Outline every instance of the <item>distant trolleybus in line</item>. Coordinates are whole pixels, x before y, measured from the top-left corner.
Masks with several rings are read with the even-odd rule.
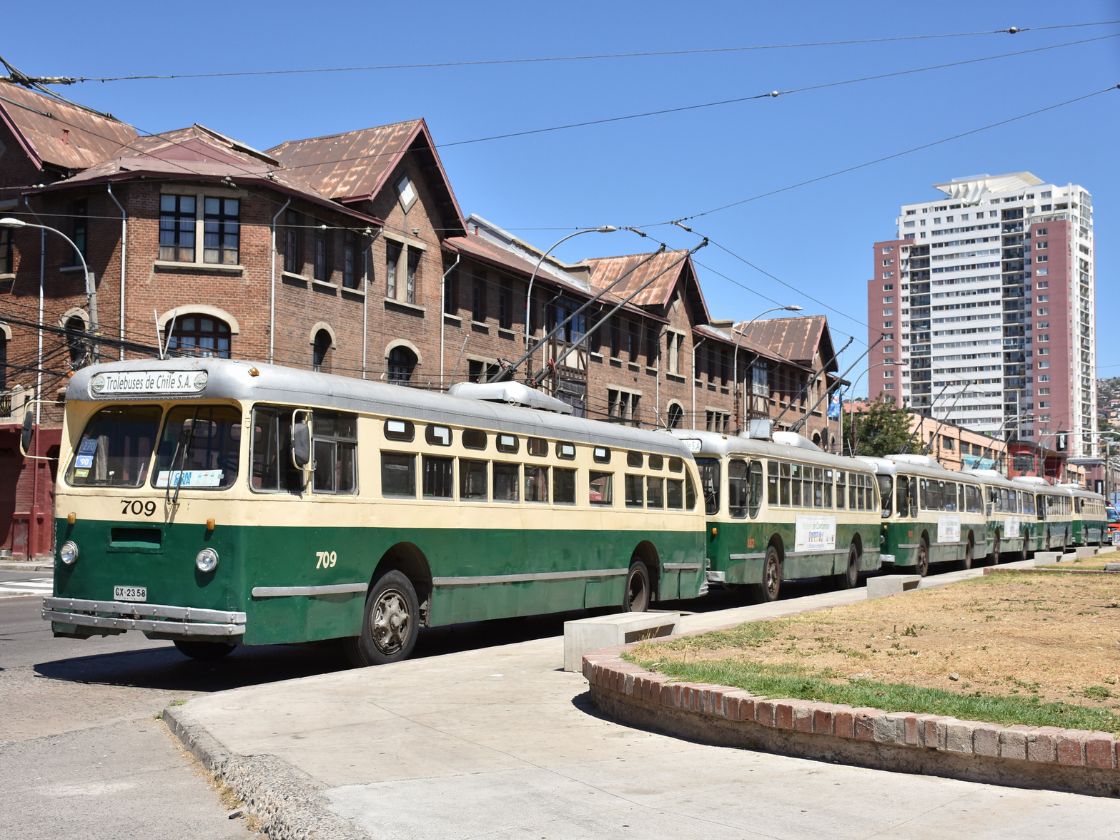
[[[643,610],[654,600],[697,597],[705,586],[705,523],[696,465],[685,445],[669,435],[567,416],[565,404],[516,383],[456,386],[452,395],[241,361],[183,358],[112,363],[78,370],[68,387],[55,507],[57,550],[53,594],[43,605],[56,636],[81,638],[137,630],[151,638],[170,639],[191,658],[219,658],[235,646],[343,639],[351,661],[361,666],[407,658],[422,627],[597,607]]]
[[[672,434],[690,446],[699,468],[708,524],[708,582],[722,587],[751,587],[762,602],[778,598],[782,582],[817,577],[833,577],[844,589],[858,586],[860,574],[879,569],[880,502],[873,471],[864,461],[828,454],[797,433],[778,431],[769,434],[767,423],[754,423],[759,437],[724,435],[705,431],[674,429]]]
[[[925,577],[932,563],[951,562],[967,570],[976,559],[984,559],[989,555],[988,527],[981,483],[974,475],[948,470],[930,456],[901,454],[881,458],[858,456],[875,470],[882,500],[882,560],[897,569],[907,569]]]

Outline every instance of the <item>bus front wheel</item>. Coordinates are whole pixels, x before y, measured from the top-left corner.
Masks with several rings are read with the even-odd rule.
[[[192,659],[200,661],[215,661],[225,657],[234,649],[235,645],[222,642],[210,642],[190,640],[175,640],[174,645],[182,654]]]
[[[634,560],[630,565],[627,575],[626,592],[623,605],[624,612],[643,612],[648,609],[651,599],[651,590],[649,574],[645,564],[639,560]]]
[[[772,602],[778,599],[780,592],[782,580],[782,567],[781,558],[777,549],[774,545],[769,545],[766,552],[765,563],[762,580],[757,586],[756,592],[760,601],[764,603]]]
[[[419,632],[419,602],[411,581],[400,571],[390,570],[379,577],[366,599],[361,635],[347,641],[345,646],[348,660],[357,667],[385,664],[406,659],[414,648]]]

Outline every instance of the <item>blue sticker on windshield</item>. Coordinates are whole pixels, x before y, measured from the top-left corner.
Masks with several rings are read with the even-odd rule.
[[[88,438],[82,440],[79,447],[79,454],[84,455],[92,455],[96,452],[98,444],[98,438]]]
[[[94,455],[78,455],[76,459],[76,468],[81,469],[90,469],[93,465]]]

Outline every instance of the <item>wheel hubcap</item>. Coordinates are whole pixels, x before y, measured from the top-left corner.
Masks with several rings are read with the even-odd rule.
[[[402,648],[410,631],[411,619],[404,596],[395,590],[388,590],[381,595],[375,605],[371,623],[374,642],[381,652],[387,654],[394,653]]]

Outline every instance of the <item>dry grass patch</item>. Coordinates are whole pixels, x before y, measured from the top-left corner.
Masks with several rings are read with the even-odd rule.
[[[1069,575],[1024,572],[999,574],[897,596],[770,621],[636,649],[631,658],[642,665],[686,679],[730,679],[730,683],[767,696],[789,696],[952,715],[1000,722],[1063,725],[1120,732],[1120,586],[1113,576]]]
[[[1072,560],[1038,566],[1038,568],[1046,569],[1100,571],[1104,569],[1107,564],[1114,564],[1120,562],[1120,554],[1113,552],[1108,554],[1089,558],[1079,558]]]

